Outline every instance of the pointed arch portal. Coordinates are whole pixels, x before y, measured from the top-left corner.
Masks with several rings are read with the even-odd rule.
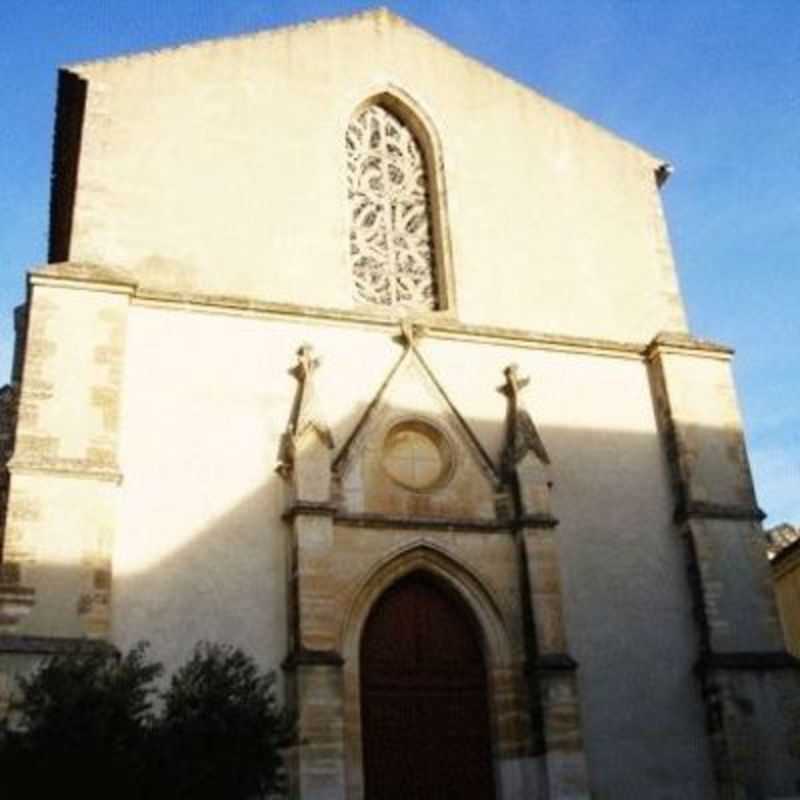
[[[465,603],[431,576],[418,570],[398,580],[376,601],[363,628],[360,651],[361,704],[365,793],[367,800],[408,800],[412,798],[447,798],[491,800],[495,796],[487,692],[487,677],[477,621]]]

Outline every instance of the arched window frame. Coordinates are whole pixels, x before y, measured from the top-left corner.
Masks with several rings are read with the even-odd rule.
[[[357,308],[361,311],[394,318],[400,316],[412,316],[416,318],[432,318],[455,315],[456,301],[452,268],[451,249],[447,216],[445,175],[441,141],[428,113],[407,93],[397,87],[388,85],[375,88],[350,110],[344,125],[340,141],[344,141],[347,128],[353,119],[371,105],[379,105],[395,116],[410,130],[421,150],[428,182],[433,267],[437,290],[437,308],[433,310],[409,310],[401,306],[385,306],[355,301]],[[350,272],[351,266],[349,254],[351,217],[348,203],[345,244],[347,251],[346,264]],[[352,275],[349,271],[348,276],[352,281]]]

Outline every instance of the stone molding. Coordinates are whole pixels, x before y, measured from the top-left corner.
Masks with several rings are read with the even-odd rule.
[[[661,332],[654,337],[643,350],[643,355],[647,360],[651,360],[661,354],[667,353],[716,358],[723,360],[730,360],[734,353],[733,349],[725,345],[708,340],[696,338],[687,333],[671,332]]]
[[[761,522],[766,516],[765,512],[756,505],[733,505],[701,501],[687,501],[679,504],[676,508],[674,516],[676,523],[684,522],[690,519],[717,519],[740,520]]]
[[[0,634],[0,653],[5,654],[46,655],[56,655],[82,653],[98,650],[110,650],[117,652],[116,648],[107,641],[76,637],[38,636]]]
[[[0,585],[0,637],[11,631],[15,630],[34,608],[37,602],[35,589],[31,587],[18,585]]]
[[[337,525],[362,528],[427,529],[464,532],[481,532],[490,533],[505,532],[512,533],[512,527],[509,521],[495,520],[479,520],[474,518],[426,517],[371,513],[335,513],[334,520]]]
[[[519,514],[514,521],[517,528],[521,528],[534,529],[538,528],[542,529],[553,529],[559,525],[559,520],[554,515],[543,513],[536,513],[532,514]]]
[[[34,286],[51,286],[61,288],[71,288],[89,291],[98,291],[115,294],[133,295],[136,290],[136,282],[119,271],[109,268],[75,262],[60,262],[28,273],[28,282]]]
[[[110,482],[120,486],[123,478],[122,474],[116,465],[97,464],[85,459],[55,458],[41,458],[34,460],[14,457],[8,464],[8,469],[11,474],[34,474],[41,473],[83,479],[89,479]]]
[[[800,660],[786,651],[744,651],[740,652],[725,652],[707,653],[700,658],[695,667],[696,673],[703,673],[710,670],[741,670],[762,671],[780,669],[800,669]]]
[[[400,318],[399,313],[359,308],[351,310],[266,301],[241,296],[165,290],[140,285],[136,276],[127,271],[100,265],[61,261],[29,272],[29,279],[36,284],[59,285],[129,294],[134,304],[183,310],[317,322],[373,328],[390,332],[396,328]],[[535,349],[588,354],[607,357],[637,359],[650,358],[660,350],[688,352],[728,359],[733,352],[730,348],[682,334],[660,334],[649,343],[555,334],[522,329],[460,322],[446,314],[439,312],[423,315],[427,333],[432,338],[463,340]]]
[[[324,502],[300,501],[296,501],[282,514],[282,520],[290,522],[299,516],[334,516],[337,512],[337,507],[332,504]]]
[[[537,673],[550,673],[573,672],[579,668],[578,662],[568,653],[548,653],[540,656],[533,660],[526,663],[525,668],[526,674]]]
[[[281,665],[282,669],[286,671],[292,671],[302,666],[329,666],[341,668],[345,662],[343,657],[335,650],[314,650],[306,648],[301,648],[287,655]]]
[[[285,319],[354,325],[392,331],[401,319],[400,313],[376,309],[341,309],[259,300],[242,296],[166,290],[141,286],[136,276],[127,271],[100,265],[75,262],[60,262],[29,271],[29,280],[36,285],[65,285],[75,288],[129,294],[132,303],[183,310]],[[611,357],[649,360],[663,352],[688,354],[730,360],[734,351],[728,346],[677,332],[662,332],[646,343],[547,333],[523,329],[477,324],[463,323],[446,314],[440,312],[423,315],[427,334],[433,338],[475,341],[536,349],[589,354]]]
[[[202,312],[257,316],[291,320],[300,318],[305,322],[348,324],[390,332],[397,327],[398,317],[391,313],[361,309],[349,310],[264,301],[240,297],[149,289],[137,289],[132,299],[132,303],[159,307],[185,309]],[[644,344],[576,336],[568,336],[486,325],[462,323],[441,312],[441,316],[433,313],[425,315],[425,322],[430,338],[463,340],[521,347],[638,359],[644,354]]]
[[[10,582],[5,584],[5,582],[0,585],[0,599],[11,599],[15,602],[24,604],[28,598],[33,598],[35,594],[35,589]]]

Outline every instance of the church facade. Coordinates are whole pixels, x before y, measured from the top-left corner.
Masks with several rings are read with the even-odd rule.
[[[1,391],[4,527],[0,581],[0,670],[6,685],[43,656],[85,639],[105,639],[124,649],[146,638],[156,658],[176,667],[201,639],[234,643],[283,674],[286,699],[298,716],[298,744],[287,753],[293,796],[307,800],[390,800],[394,798],[779,798],[800,794],[800,672],[784,650],[726,347],[694,338],[688,329],[659,196],[669,165],[382,10],[351,17],[67,67],[59,75],[48,264],[29,272],[27,301],[17,316],[17,348],[11,384]]]

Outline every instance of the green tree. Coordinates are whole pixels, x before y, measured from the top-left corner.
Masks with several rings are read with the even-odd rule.
[[[262,673],[251,657],[239,649],[227,645],[200,643],[187,663],[175,673],[165,694],[159,734],[163,768],[173,798],[224,798],[231,800],[262,798],[283,788],[284,778],[280,748],[288,743],[293,730],[290,719],[275,698],[275,673]]]
[[[163,666],[146,658],[146,644],[141,644],[122,657],[110,646],[83,647],[45,661],[31,676],[20,680],[13,726],[0,725],[0,786],[7,795],[39,798],[74,795],[86,800],[178,800],[182,798],[223,800],[254,800],[281,791],[284,780],[280,749],[293,733],[289,718],[275,697],[275,674],[261,672],[253,660],[241,650],[225,645],[200,643],[189,661],[174,674],[166,691],[159,695],[156,684]]]
[[[154,681],[162,669],[160,665],[146,660],[146,645],[140,643],[122,658],[111,646],[86,647],[48,659],[30,677],[19,680],[20,698],[12,708],[17,717],[14,727],[4,729],[0,751],[0,772],[5,786],[21,788],[30,797],[48,797],[57,788],[60,794],[74,791],[84,798],[138,798],[149,767],[148,747],[152,720],[151,705],[155,694]]]

